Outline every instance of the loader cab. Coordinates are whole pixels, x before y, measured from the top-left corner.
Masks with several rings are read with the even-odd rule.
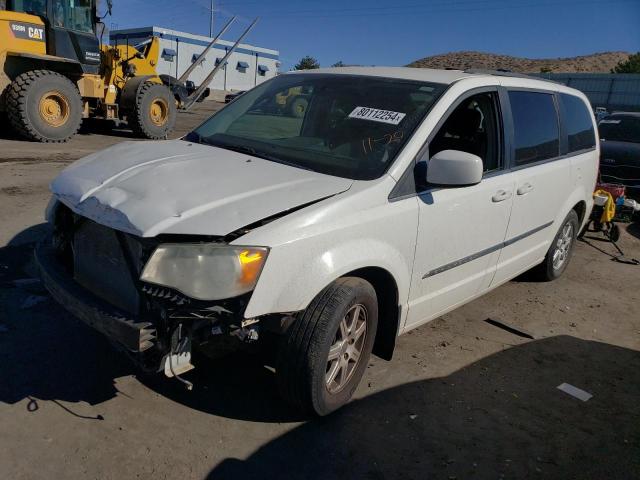
[[[84,73],[97,73],[101,62],[100,51],[100,43],[96,33],[97,18],[96,9],[96,0],[9,0],[8,5],[10,10],[17,11],[39,16],[45,21],[47,38],[47,54],[79,62]]]

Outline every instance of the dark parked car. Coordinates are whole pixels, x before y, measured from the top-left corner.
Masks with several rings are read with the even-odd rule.
[[[640,192],[640,112],[636,113],[618,112],[608,116],[599,122],[599,130],[601,142],[601,153],[600,166],[601,180],[605,182],[623,184],[627,186],[630,194],[637,196]]]
[[[230,103],[241,95],[245,93],[247,91],[239,91],[231,93],[230,93],[225,96],[225,103]]]

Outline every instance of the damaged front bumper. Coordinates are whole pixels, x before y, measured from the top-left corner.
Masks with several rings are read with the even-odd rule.
[[[35,259],[44,285],[55,300],[76,317],[91,327],[118,343],[129,351],[136,353],[142,353],[154,347],[157,336],[156,330],[153,324],[149,322],[140,321],[129,314],[114,307],[77,283],[71,275],[67,274],[62,262],[58,259],[55,250],[47,240],[39,244],[35,252]]]

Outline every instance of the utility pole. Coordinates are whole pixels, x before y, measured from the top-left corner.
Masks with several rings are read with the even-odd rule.
[[[214,23],[214,0],[211,0],[210,5],[210,26],[209,37],[211,38],[213,37]]]

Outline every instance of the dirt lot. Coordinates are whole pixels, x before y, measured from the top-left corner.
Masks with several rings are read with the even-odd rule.
[[[0,477],[15,479],[85,478],[226,479],[300,478],[309,479],[464,479],[475,478],[640,479],[640,267],[611,262],[612,246],[594,237],[578,244],[574,259],[562,280],[546,284],[517,279],[478,300],[400,338],[393,362],[373,360],[351,405],[325,419],[303,418],[285,406],[276,395],[273,374],[255,359],[235,356],[194,371],[189,377],[197,386],[189,393],[179,383],[162,378],[137,378],[132,367],[99,335],[74,320],[41,289],[30,262],[33,243],[42,233],[42,212],[48,199],[47,183],[69,162],[94,150],[128,139],[127,131],[92,133],[88,130],[66,145],[43,146],[9,139],[0,140],[0,398]],[[621,244],[629,257],[640,258],[640,225],[624,230]],[[218,105],[211,102],[180,118],[180,135],[197,123]],[[489,318],[505,321],[532,332],[534,340],[509,333],[484,321]],[[584,403],[556,389],[563,381],[590,392],[594,397]]]

